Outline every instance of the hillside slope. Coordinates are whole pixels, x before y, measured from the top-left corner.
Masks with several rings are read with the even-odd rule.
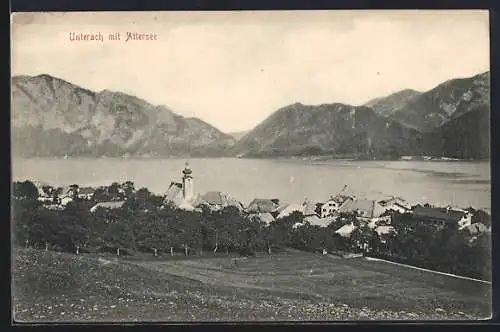
[[[370,108],[362,106],[355,106],[340,104],[326,104],[313,106],[297,103],[280,109],[274,113],[239,141],[235,147],[238,153],[244,156],[287,156],[332,154],[330,155],[369,156],[384,156],[390,149],[401,150],[400,153],[406,153],[408,146],[404,139],[413,137],[419,133],[414,130],[406,128],[398,123],[378,115]]]
[[[305,156],[310,155],[329,155],[335,157],[396,159],[403,155],[426,155],[455,157],[469,159],[482,159],[489,155],[489,136],[485,135],[489,130],[489,120],[485,117],[489,110],[489,71],[469,78],[449,80],[426,92],[420,92],[408,89],[380,98],[375,99],[362,106],[353,106],[336,103],[313,106],[296,103],[282,108],[276,111],[238,141],[233,150],[235,154],[246,157]]]
[[[12,78],[12,109],[11,114],[13,154],[27,157],[40,156],[159,156],[214,156],[227,155],[227,150],[236,140],[197,118],[185,118],[162,106],[154,106],[143,100],[120,92],[114,92],[106,90],[96,93],[65,81],[48,75],[40,75],[35,77],[19,76]]]
[[[422,148],[425,154],[430,155],[462,159],[490,159],[490,116],[489,107],[482,105],[459,117],[453,119],[442,126],[424,135],[422,142]]]
[[[423,132],[429,132],[439,127],[456,118],[480,107],[489,107],[490,77],[490,73],[486,72],[469,78],[454,79],[445,82],[428,91],[409,99],[403,106],[392,111],[391,118],[407,126]]]
[[[391,94],[387,96],[374,99],[364,104],[364,106],[372,108],[377,114],[385,116],[389,116],[395,111],[402,108],[412,99],[420,95],[422,93],[415,90],[410,89],[406,89],[401,91]]]

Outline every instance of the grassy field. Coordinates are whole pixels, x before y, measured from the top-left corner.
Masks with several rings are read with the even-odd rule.
[[[295,251],[249,258],[212,257],[179,259],[159,258],[149,259],[117,258],[112,256],[79,255],[21,249],[16,249],[14,253],[13,306],[15,319],[20,322],[47,321],[69,322],[152,321],[276,321],[371,320],[375,319],[398,320],[484,319],[490,316],[491,290],[489,285],[406,268],[382,262],[357,259],[350,260]]]

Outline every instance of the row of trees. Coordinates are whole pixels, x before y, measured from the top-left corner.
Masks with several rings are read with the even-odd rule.
[[[150,192],[145,188],[136,190],[129,183],[126,196],[121,188],[102,191],[107,195],[115,193],[123,195],[126,201],[122,208],[109,210],[99,209],[94,213],[89,212],[96,200],[74,200],[63,210],[50,210],[33,197],[25,195],[13,199],[13,221],[14,239],[17,245],[27,245],[43,248],[50,247],[73,252],[78,248],[93,247],[119,248],[134,251],[162,253],[179,252],[191,254],[201,254],[214,251],[248,253],[286,247],[310,251],[320,250],[337,251],[364,251],[371,255],[425,267],[487,279],[491,270],[490,251],[490,235],[480,233],[475,241],[470,241],[470,236],[458,230],[456,225],[450,225],[440,228],[425,222],[414,224],[404,222],[394,223],[395,232],[381,238],[374,230],[359,222],[356,216],[347,214],[342,215],[325,228],[304,223],[302,213],[296,212],[274,221],[267,225],[256,218],[249,217],[234,207],[228,207],[220,211],[211,211],[204,208],[201,212],[180,210],[173,206],[164,206],[163,198]],[[335,233],[341,226],[351,223],[357,227],[347,239]],[[483,212],[477,218],[486,219]],[[303,223],[302,227],[293,227],[298,223]]]

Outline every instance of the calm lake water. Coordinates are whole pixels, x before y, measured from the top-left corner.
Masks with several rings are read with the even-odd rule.
[[[387,195],[401,196],[411,203],[451,204],[463,207],[471,206],[490,210],[491,205],[490,162],[424,161],[345,161],[341,160],[321,161],[244,159],[221,158],[219,159],[188,159],[194,175],[195,192],[202,193],[213,190],[227,192],[247,205],[253,198],[277,198],[289,203],[301,203],[306,198],[312,201],[323,201],[342,189],[344,185],[349,185],[347,192],[355,193],[362,196],[377,198]],[[76,183],[82,186],[108,185],[113,182],[134,181],[136,188],[145,187],[156,193],[163,193],[168,187],[171,181],[179,181],[186,159],[14,159],[12,171],[14,180],[30,180],[43,182],[58,186]]]

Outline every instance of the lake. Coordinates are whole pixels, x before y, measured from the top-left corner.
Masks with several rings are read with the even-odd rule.
[[[414,204],[427,202],[438,205],[451,204],[462,207],[472,206],[489,210],[491,205],[490,162],[438,161],[356,161],[336,160],[324,161],[221,158],[215,159],[119,159],[104,158],[100,159],[13,159],[12,173],[14,181],[25,180],[39,181],[58,186],[75,183],[84,186],[108,185],[113,182],[133,181],[136,188],[145,187],[156,193],[164,193],[172,181],[180,181],[185,161],[188,161],[193,172],[195,191],[201,193],[208,191],[220,191],[229,193],[246,205],[254,198],[276,198],[289,203],[301,203],[306,198],[314,202],[321,202],[342,189],[344,185],[349,185],[346,191],[368,198],[377,198],[389,195],[399,196]]]

